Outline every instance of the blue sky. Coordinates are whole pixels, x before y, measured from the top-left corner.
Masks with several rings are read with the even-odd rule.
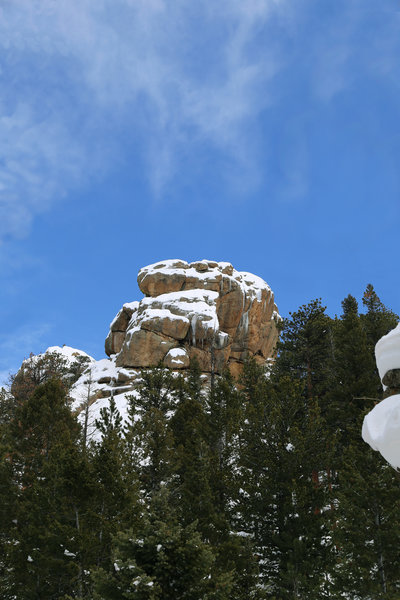
[[[0,275],[1,279],[0,379],[15,371],[24,357],[53,345],[71,344],[101,359],[108,325],[123,302],[141,298],[135,279],[140,267],[166,258],[229,260],[238,269],[261,275],[271,286],[283,316],[316,297],[322,297],[330,314],[340,313],[340,302],[349,292],[360,299],[367,283],[372,282],[384,303],[400,313],[399,259],[400,181],[400,3],[387,0],[200,0],[193,2],[175,0],[4,0],[0,6]]]

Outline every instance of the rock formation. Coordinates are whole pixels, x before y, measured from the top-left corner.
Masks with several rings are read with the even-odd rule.
[[[141,368],[162,363],[173,369],[184,369],[188,367],[191,359],[196,358],[202,371],[220,373],[228,365],[234,375],[238,375],[245,359],[252,356],[261,364],[272,356],[278,335],[277,324],[279,318],[272,291],[262,279],[249,273],[236,271],[230,263],[204,260],[191,263],[181,260],[166,260],[141,269],[138,276],[138,286],[145,296],[141,301],[124,304],[111,324],[105,345],[106,353],[110,356],[116,355],[116,367]]]
[[[125,304],[112,321],[105,345],[107,358],[96,360],[83,352],[66,346],[49,348],[45,353],[31,357],[24,362],[19,372],[22,377],[29,376],[29,370],[47,369],[47,364],[59,370],[68,382],[73,409],[82,415],[90,404],[89,429],[96,436],[95,420],[100,418],[101,409],[107,406],[109,397],[113,396],[121,416],[125,419],[129,397],[136,396],[143,369],[160,363],[173,370],[180,371],[189,368],[191,359],[196,358],[202,371],[202,381],[208,384],[212,372],[219,374],[227,365],[235,377],[239,375],[246,358],[253,357],[262,365],[273,355],[278,335],[277,324],[280,319],[271,289],[263,280],[249,273],[235,271],[230,263],[203,260],[189,264],[181,260],[167,260],[141,269],[138,276],[139,287],[145,296],[142,300]]]

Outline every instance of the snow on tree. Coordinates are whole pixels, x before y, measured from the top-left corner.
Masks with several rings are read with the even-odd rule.
[[[384,389],[386,398],[380,402],[365,416],[362,429],[362,437],[373,449],[379,451],[384,458],[396,469],[400,468],[400,392],[400,356],[400,323],[398,326],[380,339],[376,345],[375,350],[377,365]]]

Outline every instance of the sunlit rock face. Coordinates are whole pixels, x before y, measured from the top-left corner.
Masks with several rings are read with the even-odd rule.
[[[110,356],[115,355],[116,367],[141,368],[163,363],[167,366],[176,369],[187,369],[191,359],[196,358],[202,371],[220,373],[227,365],[234,375],[238,375],[246,358],[253,357],[261,364],[273,355],[278,335],[277,325],[279,317],[272,290],[264,280],[249,273],[236,271],[230,263],[204,260],[191,263],[181,260],[167,260],[142,268],[138,276],[139,287],[145,296],[140,302],[134,302],[124,305],[111,324],[105,345],[106,353]]]
[[[382,382],[387,397],[376,405],[364,418],[362,430],[362,437],[373,449],[379,451],[386,460],[395,468],[400,468],[400,394],[398,393],[400,385],[400,323],[396,328],[380,339],[376,345],[375,352],[378,369]]]
[[[138,394],[144,368],[161,364],[177,372],[182,372],[189,367],[191,359],[196,358],[202,371],[201,380],[204,386],[210,385],[212,373],[221,373],[226,365],[235,376],[239,375],[246,357],[254,357],[261,365],[273,356],[278,334],[277,325],[280,319],[271,289],[263,279],[249,273],[236,271],[230,263],[203,260],[189,264],[181,260],[167,260],[141,269],[138,276],[139,286],[144,295],[143,300],[125,303],[112,322],[105,346],[108,357],[96,360],[82,351],[65,346],[48,348],[44,353],[25,360],[19,372],[22,377],[34,369],[36,377],[38,369],[57,368],[68,385],[71,408],[78,414],[81,422],[87,421],[89,437],[99,435],[96,422],[112,396],[123,420],[127,418],[128,405]]]

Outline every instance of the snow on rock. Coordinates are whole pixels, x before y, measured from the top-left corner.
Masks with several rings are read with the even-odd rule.
[[[110,325],[110,330],[105,342],[105,350],[107,355],[111,355],[120,352],[125,337],[125,333],[129,322],[133,315],[137,310],[140,302],[134,301],[135,302],[125,303],[121,309],[113,320]]]
[[[164,360],[165,365],[169,368],[174,369],[181,369],[186,368],[190,365],[190,360],[186,350],[183,348],[172,348],[167,354]]]
[[[28,374],[31,369],[35,370],[36,378],[38,370],[43,373],[44,381],[47,375],[58,374],[67,382],[69,389],[68,394],[71,400],[71,407],[74,412],[79,414],[78,419],[83,425],[86,410],[88,414],[88,437],[99,437],[99,433],[96,427],[96,420],[101,418],[101,408],[108,407],[111,394],[115,399],[117,408],[125,420],[127,416],[128,396],[138,394],[134,388],[136,383],[140,378],[140,372],[131,369],[117,368],[115,362],[115,357],[102,359],[97,361],[85,352],[68,346],[51,346],[44,353],[33,355],[24,361],[19,372]]]
[[[93,358],[85,352],[81,350],[73,348],[69,346],[63,345],[65,346],[52,346],[46,349],[46,351],[37,355],[33,355],[23,361],[22,366],[28,366],[31,364],[36,364],[42,359],[51,355],[55,355],[59,357],[64,360],[67,367],[80,360],[89,362],[93,362],[95,358]]]
[[[94,358],[89,355],[84,351],[64,345],[65,346],[50,346],[45,352],[33,355],[23,361],[18,372],[18,375],[32,377],[37,382],[44,381],[52,376],[59,376],[70,383],[81,374],[86,367],[94,362]]]
[[[75,362],[78,358],[83,357],[89,359],[90,362],[94,361],[94,359],[84,351],[77,349],[65,345],[63,346],[54,346],[47,348],[44,354],[54,353],[58,354],[64,358],[70,363]]]
[[[138,284],[145,297],[138,303],[125,304],[111,324],[106,343],[106,353],[110,356],[116,355],[116,367],[144,368],[162,362],[172,368],[186,368],[192,358],[196,358],[203,372],[220,372],[228,365],[234,375],[238,375],[245,359],[253,355],[259,363],[263,363],[272,356],[278,335],[277,326],[279,318],[272,291],[266,282],[251,273],[236,271],[230,263],[202,260],[191,263],[178,259],[171,259],[152,264],[140,270],[138,276]],[[173,351],[181,349],[179,361]]]
[[[127,416],[128,398],[136,395],[143,369],[160,363],[176,372],[188,368],[192,359],[196,359],[202,372],[202,380],[208,383],[212,373],[221,373],[227,365],[235,377],[239,375],[245,358],[252,356],[261,364],[266,364],[273,355],[278,335],[277,324],[280,319],[272,291],[266,282],[250,273],[236,271],[230,263],[205,260],[190,263],[175,258],[141,268],[138,277],[139,286],[144,295],[141,301],[125,303],[112,321],[105,345],[107,358],[96,360],[85,352],[66,346],[52,346],[45,353],[26,359],[20,369],[42,368],[42,357],[45,363],[60,358],[64,376],[68,384],[72,407],[83,424],[87,416],[89,437],[99,435],[94,422],[100,418],[102,409],[109,406],[110,396],[114,401],[124,420]]]
[[[88,430],[88,439],[99,439],[100,435],[95,421],[101,419],[101,409],[109,407],[111,395],[124,422],[127,418],[128,404],[128,397],[137,396],[137,386],[142,378],[139,370],[120,368],[116,366],[115,356],[91,362],[79,378],[72,386],[69,391],[69,395],[72,401],[72,410],[78,414],[78,419],[83,426],[87,412]]]

